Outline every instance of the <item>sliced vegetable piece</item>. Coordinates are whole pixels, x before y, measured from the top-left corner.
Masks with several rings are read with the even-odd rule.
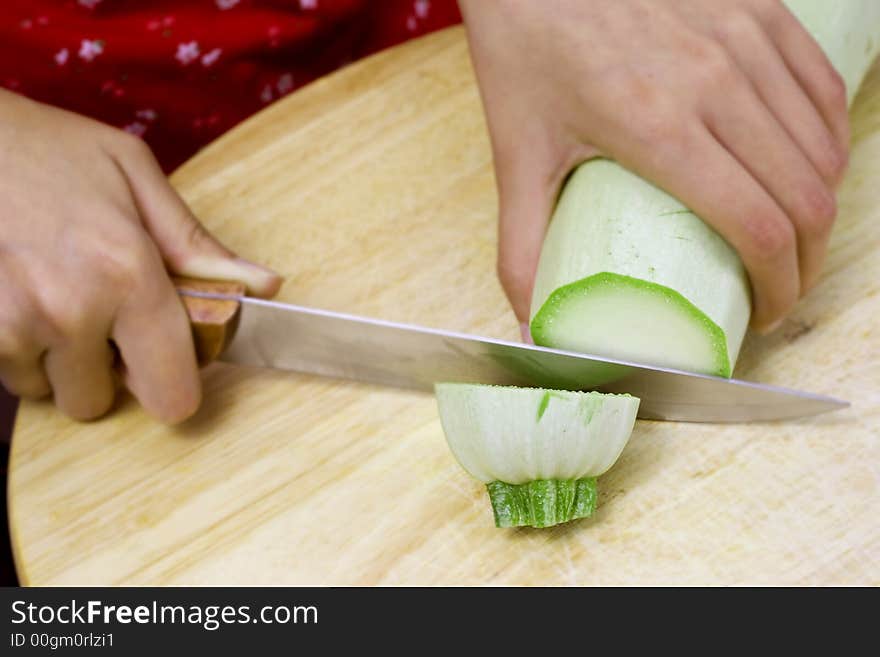
[[[631,435],[639,403],[637,398],[627,395],[453,383],[439,383],[435,387],[442,426],[453,454],[467,472],[487,485],[497,527],[523,526],[546,527],[588,516],[595,510],[597,490],[595,478],[609,469],[617,459]]]

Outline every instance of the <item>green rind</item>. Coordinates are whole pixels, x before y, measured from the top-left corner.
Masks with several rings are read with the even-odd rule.
[[[549,404],[551,395],[550,391],[544,392],[544,394],[539,404],[537,412],[537,421],[541,422],[540,421]]]
[[[657,294],[702,325],[709,337],[716,360],[713,370],[707,373],[723,377],[730,377],[732,372],[727,346],[727,340],[723,329],[701,310],[680,293],[673,289],[655,282],[606,271],[598,273],[562,286],[552,292],[530,322],[531,337],[537,346],[556,347],[548,338],[546,329],[552,322],[557,313],[562,310],[567,299],[574,295],[585,295],[602,287],[628,287]]]
[[[591,516],[595,511],[597,503],[597,486],[595,476],[573,480],[538,480],[516,485],[498,481],[489,482],[486,486],[492,504],[496,527],[509,527],[528,526],[538,528],[545,528],[574,520]]]
[[[560,391],[552,390],[547,390],[544,394],[538,406],[536,419],[539,423],[547,409],[552,398],[565,399],[565,396]],[[625,396],[632,396],[630,395],[622,395]]]

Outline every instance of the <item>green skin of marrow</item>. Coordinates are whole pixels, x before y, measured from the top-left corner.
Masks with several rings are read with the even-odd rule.
[[[597,503],[597,489],[596,478],[589,477],[575,480],[538,480],[516,485],[495,481],[486,485],[492,504],[496,527],[503,528],[526,526],[537,528],[545,528],[578,519],[588,517],[594,513]]]
[[[663,297],[670,303],[678,307],[681,312],[687,314],[696,322],[702,325],[710,338],[716,360],[714,367],[710,373],[717,376],[730,377],[732,370],[727,348],[727,342],[725,332],[703,312],[681,294],[672,288],[653,282],[607,271],[595,274],[556,289],[545,302],[533,318],[530,324],[531,335],[536,345],[553,347],[552,341],[548,338],[546,329],[569,297],[577,295],[587,295],[601,287],[629,287],[646,290]]]

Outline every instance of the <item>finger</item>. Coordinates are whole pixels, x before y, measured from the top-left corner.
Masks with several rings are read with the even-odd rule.
[[[105,332],[97,331],[71,337],[64,344],[50,349],[45,356],[45,370],[51,385],[55,403],[60,410],[74,419],[83,421],[97,418],[103,415],[111,408],[115,395],[115,383],[112,372],[113,356]]]
[[[195,217],[171,185],[146,147],[137,147],[119,156],[119,162],[128,181],[145,227],[156,243],[169,269],[176,274],[198,278],[244,282],[250,293],[259,296],[274,296],[283,281],[276,272],[238,257],[212,236]]]
[[[186,419],[196,411],[201,401],[201,387],[189,321],[176,291],[164,272],[160,256],[154,249],[154,261],[144,267],[142,282],[118,309],[111,335],[118,348],[123,365],[123,378],[127,387],[147,411],[164,422],[175,423]]]
[[[724,37],[726,46],[741,70],[747,72],[760,98],[798,146],[825,182],[833,186],[839,182],[845,170],[847,162],[847,152],[826,124],[820,111],[792,74],[781,54],[758,21],[746,13],[743,18],[726,22]]]
[[[39,322],[31,304],[27,303],[21,287],[13,285],[7,285],[0,290],[0,351],[0,383],[13,395],[31,399],[43,398],[52,391],[44,372],[42,360],[44,349],[42,340],[47,336],[40,336],[33,327]],[[11,270],[5,269],[1,274],[10,280],[14,280],[14,275]]]
[[[10,394],[29,399],[38,399],[51,394],[51,388],[42,366],[39,356],[35,355],[26,358],[10,359],[0,359],[0,383]]]
[[[820,273],[836,209],[834,194],[784,128],[763,103],[751,85],[744,81],[743,84],[732,85],[723,104],[712,106],[706,112],[705,120],[710,130],[720,142],[770,195],[795,227],[801,289],[801,294],[814,283]]]
[[[680,200],[716,230],[739,254],[749,275],[753,293],[752,325],[759,330],[768,330],[788,312],[797,300],[800,286],[795,234],[790,221],[776,202],[724,146],[704,126],[692,125],[676,137],[654,145],[647,154],[644,149],[649,143],[637,136],[633,142],[622,142],[617,150],[619,162],[657,185]]]
[[[789,10],[781,3],[774,3],[771,17],[766,24],[766,29],[778,48],[791,72],[819,111],[843,151],[848,153],[850,133],[846,84],[819,45]]]
[[[525,153],[519,153],[508,158],[496,157],[496,171],[498,178],[499,202],[499,226],[497,270],[499,279],[518,320],[527,326],[529,320],[532,290],[543,240],[553,207],[555,197],[564,174],[557,174],[545,159],[534,158]]]
[[[45,336],[38,336],[33,327],[37,321],[31,305],[25,302],[21,289],[13,284],[0,288],[0,382],[6,390],[13,394],[26,399],[39,399],[53,392],[43,369],[42,357],[45,350],[41,341]],[[1,273],[10,278],[10,272],[6,270]]]

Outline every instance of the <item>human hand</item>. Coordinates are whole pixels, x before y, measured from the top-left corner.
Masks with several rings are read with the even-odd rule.
[[[11,392],[31,399],[53,393],[58,408],[76,419],[92,419],[109,410],[115,395],[114,357],[109,340],[116,344],[121,359],[120,378],[148,412],[169,423],[184,420],[197,409],[202,393],[188,318],[167,272],[189,277],[241,281],[255,295],[273,295],[282,283],[278,274],[235,257],[203,228],[169,184],[147,146],[137,138],[94,121],[0,90],[0,281],[0,382]]]
[[[460,0],[491,136],[500,204],[498,275],[520,322],[527,323],[532,286],[545,230],[563,179],[578,163],[600,154],[615,160],[675,196],[717,230],[737,250],[749,274],[753,290],[753,327],[771,331],[818,278],[836,210],[834,191],[847,165],[849,132],[845,85],[818,45],[779,0],[555,0],[550,4],[529,0]]]

